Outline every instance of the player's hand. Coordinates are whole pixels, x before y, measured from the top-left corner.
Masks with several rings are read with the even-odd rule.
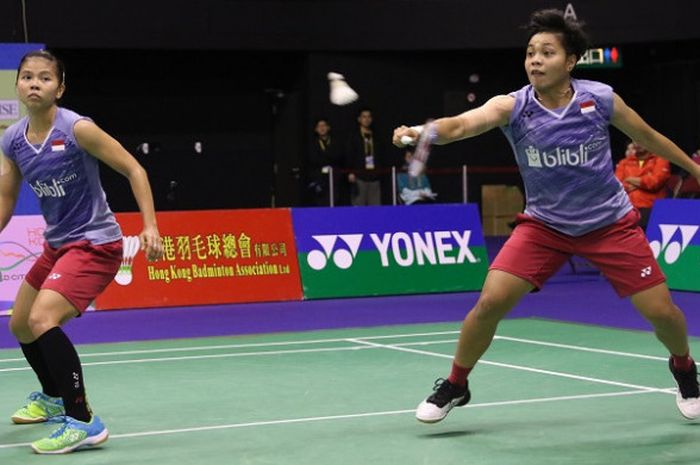
[[[163,242],[158,230],[156,227],[146,227],[139,235],[141,250],[145,252],[146,258],[150,261],[155,261],[162,258],[164,253],[163,246]]]
[[[402,140],[403,137],[408,137],[414,141],[416,141],[420,135],[418,131],[409,127],[402,125],[394,130],[392,142],[396,147],[402,148],[407,145]]]

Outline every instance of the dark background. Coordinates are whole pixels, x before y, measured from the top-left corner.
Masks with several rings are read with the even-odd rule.
[[[0,42],[43,42],[66,62],[68,90],[62,105],[91,117],[126,146],[149,171],[158,210],[295,206],[306,203],[305,170],[312,123],[320,115],[330,119],[336,139],[343,139],[354,128],[356,112],[364,105],[372,108],[386,157],[399,164],[400,152],[390,146],[391,130],[399,124],[418,124],[425,119],[460,112],[480,104],[493,95],[514,91],[527,83],[523,70],[525,36],[520,27],[535,8],[548,7],[566,8],[568,2],[538,1],[397,0],[315,1],[286,0],[230,1],[43,1],[25,0],[4,0],[0,17]],[[700,1],[593,1],[571,2],[579,19],[586,21],[595,46],[617,46],[623,55],[623,69],[579,70],[574,76],[607,82],[656,129],[670,137],[689,153],[700,147]],[[498,130],[473,139],[434,149],[433,168],[513,165],[510,147]],[[330,105],[326,75],[330,70],[343,73],[361,100],[344,108]],[[136,210],[127,182],[105,168],[102,177],[114,211]],[[430,176],[441,201],[459,201],[461,194],[458,176]],[[480,183],[517,183],[517,174],[474,174],[470,176],[470,199],[478,200]],[[615,160],[624,153],[624,137],[612,129]],[[152,151],[146,156],[136,152],[137,145],[149,141]],[[194,154],[194,141],[203,142],[204,154]],[[473,103],[466,101],[469,91],[477,96]],[[471,74],[479,74],[479,83],[469,81]],[[173,197],[171,181],[177,182]]]

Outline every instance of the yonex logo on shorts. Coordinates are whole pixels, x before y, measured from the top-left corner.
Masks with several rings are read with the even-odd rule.
[[[307,262],[311,268],[318,271],[324,269],[331,258],[337,267],[343,269],[349,268],[352,264],[356,255],[364,234],[347,234],[345,235],[316,235],[311,237],[321,245],[323,251],[317,250],[310,251],[307,257]],[[334,251],[335,246],[338,238],[349,248],[340,248]]]
[[[643,278],[651,275],[652,268],[649,266],[650,267],[646,267],[641,270],[641,277]]]
[[[668,264],[672,264],[676,262],[687,247],[700,227],[695,225],[658,224],[661,234],[661,242],[655,240],[650,242],[650,246],[653,252],[655,258],[659,258],[663,252],[664,261]],[[678,231],[680,231],[680,242],[677,240],[672,240]]]
[[[58,273],[52,273],[46,278],[52,280],[56,280],[60,278],[61,278],[62,275]]]

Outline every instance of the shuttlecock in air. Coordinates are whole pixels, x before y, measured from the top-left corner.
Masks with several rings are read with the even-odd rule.
[[[355,101],[358,99],[358,95],[347,83],[343,75],[331,71],[328,75],[330,90],[330,102],[336,105],[346,105]]]

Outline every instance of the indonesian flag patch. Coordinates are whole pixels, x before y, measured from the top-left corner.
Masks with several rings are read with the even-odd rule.
[[[53,140],[51,143],[51,151],[53,152],[57,152],[64,151],[65,149],[65,144],[64,140],[60,139],[56,139],[58,140]]]
[[[584,114],[596,111],[595,101],[591,100],[586,100],[588,101],[581,102],[580,105],[581,113]]]

